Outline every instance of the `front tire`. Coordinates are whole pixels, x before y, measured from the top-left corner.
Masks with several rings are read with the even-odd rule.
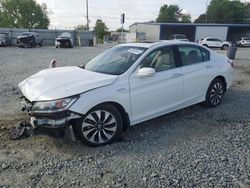
[[[208,107],[215,107],[219,105],[220,105],[224,96],[225,90],[225,84],[221,79],[217,78],[214,80],[213,80],[208,89],[206,95],[206,100],[205,102]]]
[[[119,138],[122,132],[123,128],[123,124],[122,117],[120,113],[113,105],[109,104],[105,104],[103,105],[99,105],[91,110],[82,118],[78,120],[77,121],[75,126],[76,133],[80,140],[88,145],[93,146],[101,146],[109,144],[113,142]]]

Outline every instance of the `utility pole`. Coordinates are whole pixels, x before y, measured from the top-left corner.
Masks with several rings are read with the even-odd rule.
[[[121,18],[122,30],[121,35],[122,33],[122,43],[124,43],[124,28],[125,18],[125,14],[123,14],[125,13],[121,14]]]
[[[87,30],[89,30],[89,19],[88,6],[88,0],[86,0],[86,5],[87,19]]]
[[[206,23],[208,23],[208,13],[207,15],[208,7],[208,0],[206,2]]]

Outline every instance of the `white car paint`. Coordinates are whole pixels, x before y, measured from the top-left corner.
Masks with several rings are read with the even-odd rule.
[[[89,90],[111,84],[117,79],[117,76],[98,73],[85,70],[75,66],[71,66],[67,67],[61,67],[50,69],[46,69],[39,72],[28,78],[20,83],[19,87],[26,98],[32,102],[35,101],[45,101],[59,99],[64,98],[68,96],[71,96],[85,92]]]
[[[218,76],[224,76],[228,89],[232,83],[232,75],[233,69],[229,63],[227,58],[212,51],[206,48],[210,53],[210,61],[200,63],[183,67],[179,67],[164,71],[155,73],[155,75],[148,77],[141,77],[137,75],[140,69],[139,64],[146,56],[155,50],[165,46],[176,45],[186,45],[201,46],[194,43],[175,41],[165,41],[154,43],[123,44],[122,46],[130,46],[145,47],[147,49],[135,63],[124,73],[118,76],[103,74],[89,71],[75,67],[67,67],[48,69],[40,72],[30,77],[19,84],[19,86],[26,98],[31,101],[38,101],[51,100],[69,97],[76,94],[80,94],[79,98],[68,110],[84,115],[92,108],[99,104],[106,102],[112,102],[121,105],[127,113],[130,120],[131,125],[133,125],[159,116],[200,102],[205,101],[206,92],[212,80]]]

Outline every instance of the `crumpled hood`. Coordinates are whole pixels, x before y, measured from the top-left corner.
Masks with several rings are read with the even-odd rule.
[[[46,69],[39,72],[31,76],[23,81],[18,85],[24,96],[31,102],[36,101],[42,101],[53,100],[67,97],[82,93],[96,88],[111,84],[116,80],[118,76],[99,73],[94,72],[90,71],[74,66],[70,66],[66,67],[62,67]]]

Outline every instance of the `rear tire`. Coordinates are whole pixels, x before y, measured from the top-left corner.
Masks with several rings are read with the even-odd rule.
[[[225,90],[225,84],[221,79],[217,78],[211,82],[211,83],[207,91],[206,95],[206,99],[205,104],[209,107],[215,107],[219,105],[222,101],[224,96]]]
[[[228,50],[229,46],[227,45],[223,45],[221,49],[224,50]]]
[[[90,146],[101,146],[109,144],[113,142],[119,138],[121,134],[123,129],[123,125],[122,116],[121,114],[113,105],[109,104],[102,104],[104,105],[99,105],[90,110],[84,117],[76,121],[75,128],[76,134],[79,138],[81,141]]]

